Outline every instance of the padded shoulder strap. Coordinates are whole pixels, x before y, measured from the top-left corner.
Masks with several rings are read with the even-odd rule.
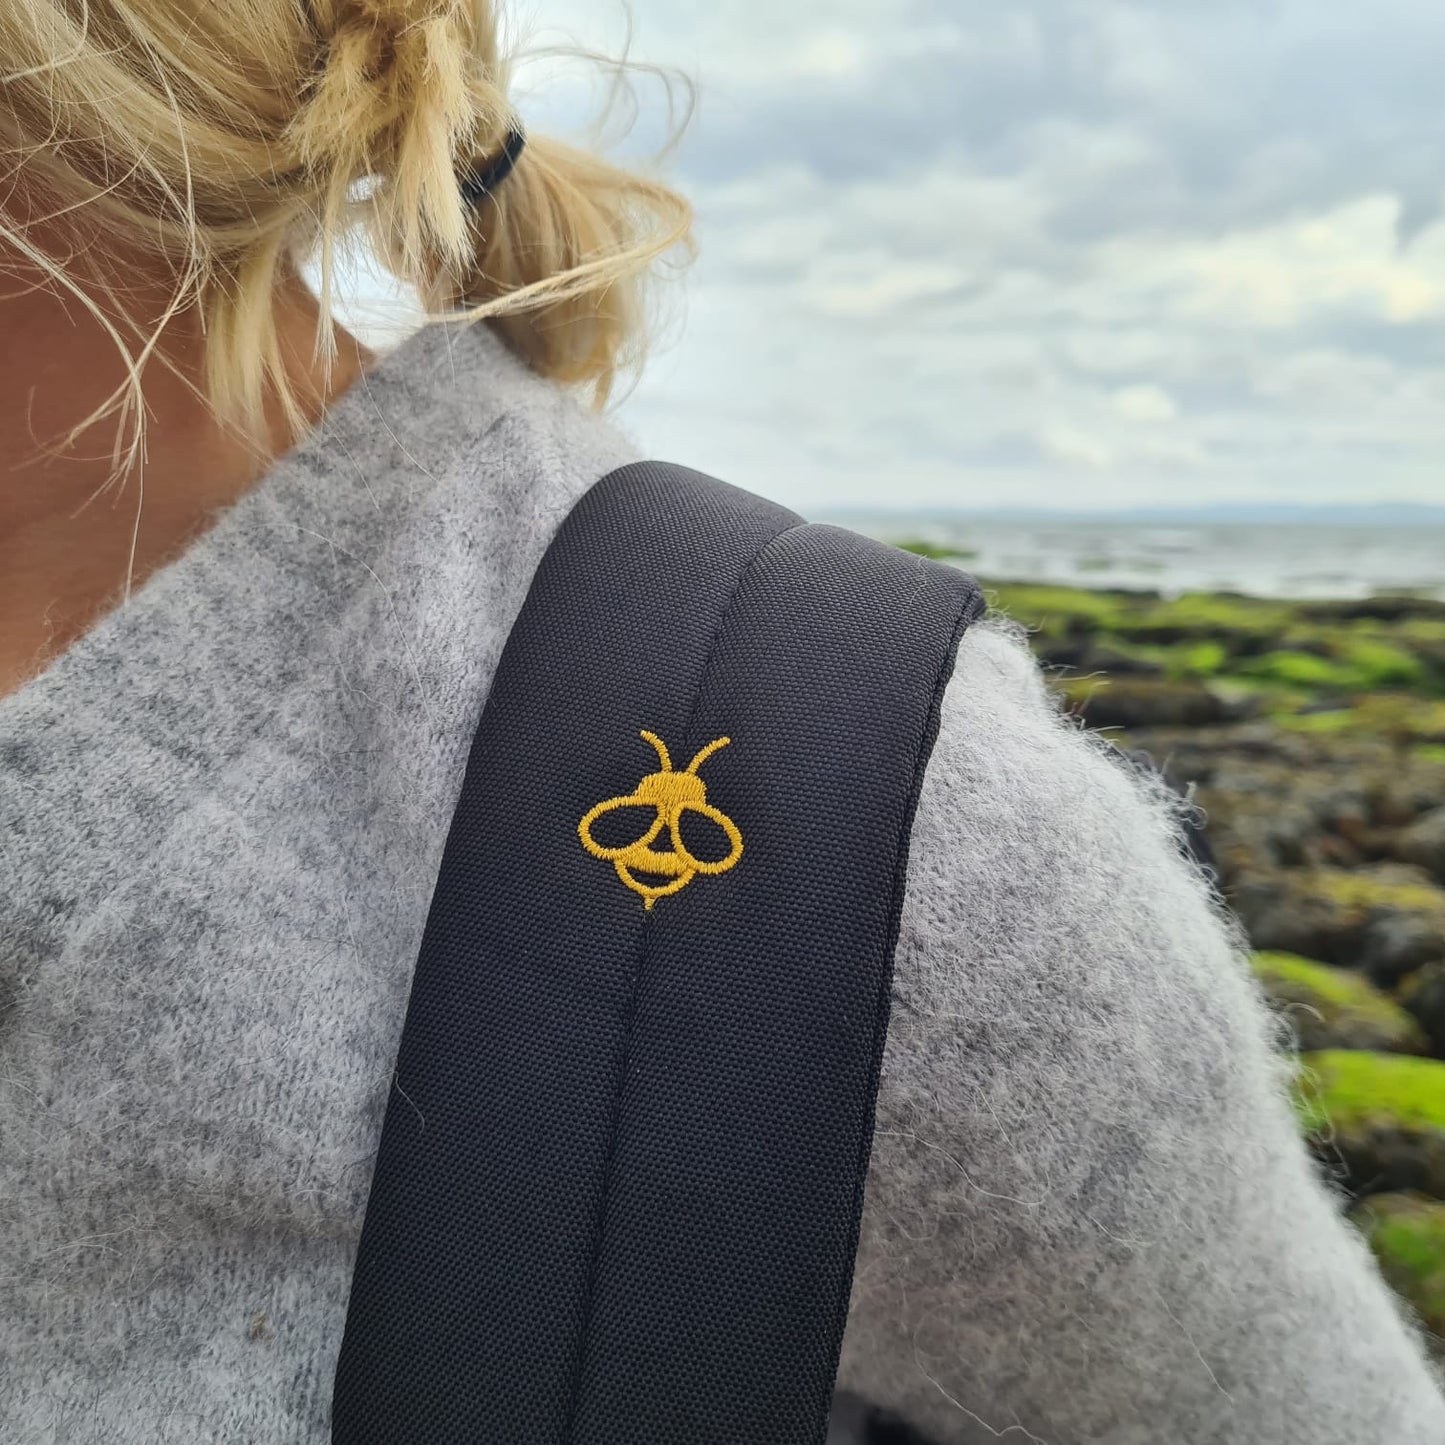
[[[976,586],[959,573],[791,513],[697,473],[644,462],[606,477],[578,504],[549,549],[506,647],[475,740],[417,967],[359,1251],[334,1393],[333,1441],[355,1445],[821,1445],[850,1295],[913,812],[961,630],[982,609]]]

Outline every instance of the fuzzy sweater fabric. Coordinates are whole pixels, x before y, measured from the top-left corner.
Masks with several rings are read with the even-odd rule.
[[[423,332],[338,402],[324,424],[192,548],[0,709],[0,1432],[7,1445],[323,1445],[349,1281],[410,981],[466,753],[496,662],[548,540],[585,487],[638,454],[634,441],[516,363],[489,332]],[[1230,928],[1177,844],[1174,808],[1057,712],[1019,636],[995,622],[965,637],[917,813],[835,1435],[848,1439],[858,1397],[885,1407],[942,1445],[1001,1439],[1063,1445],[1443,1445],[1445,1404],[1421,1347],[1298,1142],[1284,1091],[1287,1060]]]

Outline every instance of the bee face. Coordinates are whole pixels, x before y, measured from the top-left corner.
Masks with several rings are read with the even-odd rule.
[[[608,800],[589,811],[578,826],[583,847],[595,857],[612,863],[623,884],[643,897],[649,911],[659,898],[679,892],[699,875],[715,876],[733,868],[742,856],[743,842],[739,828],[726,815],[706,802],[706,786],[697,776],[697,770],[711,754],[730,743],[728,738],[719,739],[700,752],[684,773],[673,772],[667,749],[658,736],[645,731],[641,734],[659,753],[664,770],[645,776],[631,795]],[[605,847],[594,840],[592,828],[602,817],[622,809],[653,809],[652,823],[638,839],[622,847]],[[684,845],[680,831],[681,820],[691,811],[721,829],[731,849],[722,861],[708,862],[695,858]],[[652,846],[665,832],[671,847],[665,851]],[[648,878],[667,882],[646,882]]]
[[[706,801],[706,788],[702,781],[694,775],[665,772],[649,775],[640,782],[633,796],[639,804],[655,805],[660,809],[674,811],[689,804],[700,804]]]

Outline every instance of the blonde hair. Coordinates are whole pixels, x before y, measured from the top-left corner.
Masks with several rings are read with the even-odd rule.
[[[320,256],[322,335],[330,336],[337,250],[359,228],[388,268],[416,289],[432,320],[484,320],[536,371],[559,382],[590,386],[597,409],[606,405],[620,370],[640,365],[646,347],[643,281],[653,262],[678,246],[692,256],[691,210],[686,200],[656,178],[534,134],[512,176],[477,207],[464,204],[458,180],[497,154],[517,119],[507,97],[513,62],[500,52],[498,5],[482,0],[0,0],[0,142],[12,165],[0,188],[0,236],[101,319],[126,360],[128,380],[101,412],[128,414],[139,438],[140,374],[170,317],[197,306],[206,330],[206,394],[219,414],[256,424],[269,390],[301,421],[287,382],[273,317],[276,290],[306,256]],[[104,274],[99,241],[163,258],[175,292],[160,325],[131,336],[95,303],[80,273]],[[59,255],[41,237],[65,217],[68,251]],[[125,278],[111,274],[105,284],[121,292]]]

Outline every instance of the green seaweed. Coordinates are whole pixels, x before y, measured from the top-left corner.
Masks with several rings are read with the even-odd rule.
[[[1332,707],[1324,711],[1299,711],[1313,702],[1306,694],[1271,693],[1270,720],[1289,733],[1356,734],[1362,737],[1380,738],[1404,747],[1411,747],[1417,756],[1445,758],[1445,705],[1405,694],[1391,693],[1355,697],[1349,707]]]
[[[1356,708],[1362,729],[1405,744],[1413,742],[1445,745],[1445,702],[1430,701],[1402,694],[1382,694],[1360,700]]]
[[[1345,708],[1326,711],[1305,713],[1281,713],[1273,715],[1272,720],[1278,726],[1288,731],[1311,734],[1334,735],[1360,730],[1359,716],[1354,709]]]
[[[1248,661],[1242,669],[1249,675],[1264,680],[1307,690],[1326,689],[1341,691],[1356,691],[1362,686],[1361,675],[1354,668],[1308,652],[1284,650],[1275,650]]]
[[[1052,637],[1070,633],[1111,632],[1124,615],[1124,604],[1116,594],[1055,586],[1005,583],[990,587],[991,599],[995,608],[1045,636]]]
[[[1226,647],[1220,642],[1211,640],[1192,644],[1187,644],[1168,650],[1165,662],[1166,671],[1170,676],[1208,678],[1216,677],[1222,672],[1231,658]]]
[[[1401,1128],[1422,1131],[1445,1131],[1445,1062],[1408,1055],[1345,1050],[1329,1050],[1301,1055],[1296,1091],[1296,1107],[1303,1128],[1310,1134],[1328,1133],[1331,1129],[1349,1129],[1381,1118]]]
[[[1192,635],[1202,639],[1232,634],[1248,639],[1277,635],[1290,625],[1294,615],[1289,605],[1219,594],[1190,593],[1171,600],[1152,603],[1123,620],[1123,631],[1144,634]]]
[[[1385,910],[1393,912],[1445,913],[1445,891],[1428,882],[1398,881],[1380,878],[1370,874],[1319,868],[1312,876],[1318,892],[1343,908],[1362,911]]]
[[[1360,687],[1377,690],[1400,688],[1410,689],[1423,685],[1426,679],[1425,668],[1419,659],[1410,652],[1381,641],[1362,640],[1346,642],[1339,650],[1340,661],[1358,677]]]
[[[1255,973],[1266,983],[1277,981],[1307,993],[1334,1009],[1343,1010],[1393,1023],[1409,1017],[1402,1009],[1359,974],[1292,954],[1279,952],[1261,952],[1252,956]]]
[[[1324,964],[1289,953],[1261,952],[1253,956],[1253,969],[1268,994],[1283,1005],[1306,1005],[1322,1025],[1346,1038],[1355,1037],[1372,1047],[1424,1053],[1427,1043],[1415,1019],[1401,1006],[1357,972]]]
[[[1363,701],[1365,694],[1387,694],[1396,713],[1423,696],[1445,696],[1445,620],[1434,615],[1385,618],[1336,615],[1313,604],[1248,598],[1232,594],[1190,593],[1170,600],[1152,593],[1001,581],[990,584],[996,608],[1020,621],[1045,640],[1091,638],[1117,654],[1158,668],[1166,677],[1236,682],[1270,694],[1275,710],[1287,713],[1332,695]],[[1445,742],[1445,722],[1428,712],[1422,721],[1400,723],[1407,735],[1428,742]],[[928,556],[953,555],[950,549],[921,539],[903,544]],[[1361,717],[1360,723],[1382,731],[1384,721]]]
[[[1406,643],[1424,646],[1445,643],[1445,618],[1429,617],[1406,617],[1393,626],[1393,634]]]

